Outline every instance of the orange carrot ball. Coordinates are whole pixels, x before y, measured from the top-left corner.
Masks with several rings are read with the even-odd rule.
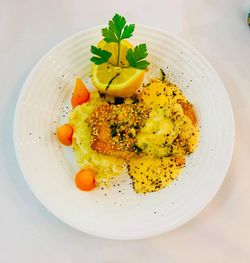
[[[75,176],[75,183],[77,187],[81,190],[85,191],[89,191],[95,188],[95,182],[96,172],[93,170],[89,168],[87,168],[79,171]]]
[[[68,146],[72,144],[72,140],[73,132],[74,132],[73,127],[69,124],[65,124],[61,126],[57,129],[57,136],[60,142],[65,145]]]

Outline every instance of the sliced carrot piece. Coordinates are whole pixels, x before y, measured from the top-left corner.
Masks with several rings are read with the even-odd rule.
[[[75,84],[75,86],[74,91],[72,96],[71,101],[72,108],[74,108],[78,105],[80,105],[88,101],[90,97],[90,92],[89,92],[84,84],[80,78],[77,78]]]
[[[81,190],[85,191],[89,191],[95,188],[95,182],[96,172],[93,170],[89,168],[87,168],[79,171],[75,176],[75,183],[77,187]]]
[[[72,144],[72,140],[73,132],[74,132],[73,127],[69,124],[65,124],[61,126],[57,129],[57,136],[60,142],[65,145],[68,146]]]

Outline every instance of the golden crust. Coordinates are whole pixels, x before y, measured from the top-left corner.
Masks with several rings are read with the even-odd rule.
[[[193,125],[196,125],[197,123],[197,119],[196,114],[194,109],[193,104],[189,103],[190,102],[186,102],[183,100],[178,100],[177,102],[181,105],[184,113],[192,122]]]
[[[91,117],[90,123],[92,127],[92,134],[93,136],[91,146],[92,149],[99,153],[107,154],[111,154],[117,150],[115,146],[112,142],[111,133],[110,128],[108,124],[105,120],[107,115],[111,110],[110,106],[108,105],[105,105],[98,107],[93,113]]]
[[[112,107],[109,105],[105,105],[98,107],[93,113],[89,122],[92,128],[92,139],[91,148],[98,153],[112,155],[126,159],[130,158],[136,154],[133,152],[128,151],[124,150],[120,150],[114,142],[113,142],[111,134],[111,129],[108,122],[107,123],[107,119],[110,113],[112,113]]]

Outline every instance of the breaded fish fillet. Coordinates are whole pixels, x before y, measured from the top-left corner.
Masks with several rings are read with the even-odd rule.
[[[99,153],[116,155],[123,158],[128,158],[136,154],[137,150],[136,145],[136,136],[140,129],[140,127],[144,125],[149,113],[149,109],[139,103],[137,104],[129,104],[111,105],[107,104],[99,107],[94,111],[88,121],[92,129],[92,137],[93,135],[91,146],[92,149]]]

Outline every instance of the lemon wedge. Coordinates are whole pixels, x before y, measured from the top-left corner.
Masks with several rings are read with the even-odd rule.
[[[113,96],[124,97],[132,96],[135,92],[141,85],[144,77],[145,71],[131,67],[124,68],[115,66],[107,62],[100,65],[94,65],[92,69],[92,73],[91,75],[92,81],[95,87],[102,93],[108,94]]]
[[[98,47],[105,50],[113,54],[109,60],[110,63],[114,65],[117,65],[118,55],[118,44],[114,42],[108,43],[103,40],[102,40],[98,43]],[[129,65],[128,60],[127,62],[126,56],[128,49],[133,48],[133,45],[127,41],[126,40],[122,40],[120,44],[120,55],[118,67],[128,67]]]

